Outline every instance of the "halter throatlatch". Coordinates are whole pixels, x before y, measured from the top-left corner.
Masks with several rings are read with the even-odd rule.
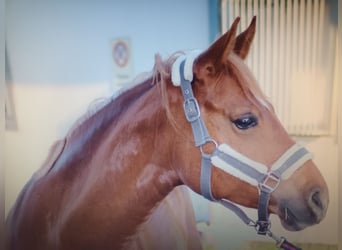
[[[249,158],[238,152],[227,144],[223,144],[217,145],[217,142],[211,138],[201,116],[199,105],[193,93],[191,83],[193,79],[193,62],[199,52],[187,54],[187,56],[183,55],[177,58],[172,67],[172,81],[175,86],[180,86],[184,100],[184,111],[187,120],[191,125],[195,142],[195,146],[200,148],[202,157],[201,166],[200,187],[202,196],[211,201],[217,202],[230,209],[247,225],[255,227],[258,234],[267,235],[275,240],[279,248],[288,249],[299,249],[290,243],[284,238],[275,236],[270,230],[270,223],[268,209],[270,197],[271,193],[277,188],[281,180],[289,178],[295,171],[307,161],[311,159],[312,155],[302,146],[295,144],[282,154],[276,162],[269,168],[265,165]],[[212,166],[219,168],[227,173],[236,177],[258,188],[259,192],[258,211],[258,220],[255,222],[249,218],[243,210],[231,201],[224,199],[217,200],[212,194],[211,189],[211,170]],[[209,154],[203,152],[202,147],[208,143],[213,143],[215,147],[214,151]]]

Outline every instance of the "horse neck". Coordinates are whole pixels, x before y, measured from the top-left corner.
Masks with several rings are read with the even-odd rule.
[[[160,101],[157,88],[153,88],[136,100],[120,119],[120,123],[114,125],[111,128],[106,141],[103,145],[103,149],[110,163],[108,165],[114,179],[118,182],[124,181],[123,186],[131,186],[133,195],[140,202],[143,200],[148,201],[147,196],[151,195],[151,199],[154,203],[160,200],[166,196],[178,182],[178,178],[172,168],[170,162],[172,162],[170,151],[169,131],[170,127]],[[121,189],[122,185],[118,185],[118,189]]]
[[[74,156],[64,160],[65,165],[73,165],[66,168],[63,176],[75,176],[72,182],[74,194],[77,198],[72,200],[72,207],[78,210],[83,208],[81,204],[94,202],[99,203],[103,202],[112,204],[105,206],[113,208],[115,213],[108,211],[108,215],[116,222],[112,225],[125,225],[116,229],[119,238],[132,235],[140,224],[144,221],[151,211],[176,185],[180,184],[179,178],[171,165],[173,155],[170,150],[171,139],[170,132],[171,127],[168,123],[165,112],[162,107],[158,87],[139,86],[143,89],[143,94],[133,97],[133,91],[126,93],[125,101],[116,100],[110,103],[91,118],[79,132],[75,132],[69,139],[69,147]],[[85,134],[85,138],[81,138],[86,127],[90,129]],[[98,124],[98,120],[102,120],[108,124]],[[81,144],[82,149],[75,149]],[[105,211],[100,211],[104,217]],[[99,197],[104,200],[98,202]],[[83,152],[80,157],[78,152]],[[119,109],[122,111],[114,111]]]

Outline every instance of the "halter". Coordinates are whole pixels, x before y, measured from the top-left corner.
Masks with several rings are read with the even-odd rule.
[[[192,69],[194,60],[200,53],[196,51],[186,55],[179,56],[172,66],[172,81],[175,86],[180,86],[184,100],[184,111],[187,120],[191,125],[195,142],[195,146],[200,148],[202,158],[201,163],[200,187],[202,196],[211,201],[218,202],[234,212],[245,224],[256,228],[258,234],[271,236],[277,242],[277,246],[286,249],[299,249],[292,245],[284,237],[278,238],[270,231],[271,223],[269,219],[268,207],[271,193],[277,188],[281,180],[289,178],[295,171],[307,161],[312,159],[312,155],[301,145],[295,144],[282,154],[276,162],[272,165],[270,169],[265,165],[249,158],[238,152],[225,143],[218,145],[216,141],[210,137],[209,133],[201,116],[199,105],[193,94],[191,83],[193,79],[193,73]],[[255,222],[249,218],[243,210],[231,201],[224,199],[217,200],[212,194],[211,189],[211,171],[212,165],[258,188],[259,192],[258,209],[258,220]],[[207,144],[214,144],[215,148],[212,153],[204,153],[203,146]]]

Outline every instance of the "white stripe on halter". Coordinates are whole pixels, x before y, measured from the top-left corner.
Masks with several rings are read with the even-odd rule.
[[[253,160],[238,152],[228,145],[226,144],[220,144],[217,149],[219,151],[235,159],[243,164],[252,168],[259,173],[258,175],[254,174],[249,174],[243,171],[239,167],[235,166],[230,162],[221,158],[219,155],[214,155],[211,157],[211,161],[214,166],[222,170],[227,173],[232,175],[254,186],[258,186],[260,183],[259,176],[264,176],[270,173],[276,173],[278,170],[282,180],[287,179],[300,167],[308,160],[312,159],[312,154],[306,153],[299,157],[294,159],[294,162],[291,162],[291,165],[283,169],[281,169],[292,156],[297,152],[304,148],[304,147],[296,143],[289,148],[271,167],[270,169],[265,165],[259,162]]]

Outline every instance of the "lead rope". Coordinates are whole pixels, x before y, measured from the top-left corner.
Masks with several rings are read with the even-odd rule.
[[[175,86],[180,86],[181,88],[184,99],[184,110],[186,118],[191,125],[195,141],[195,146],[200,148],[202,156],[201,167],[201,192],[204,197],[212,201],[218,202],[235,213],[246,225],[254,227],[257,230],[258,234],[266,235],[275,240],[277,248],[288,250],[302,250],[289,242],[283,237],[278,237],[270,231],[271,224],[270,223],[267,210],[269,201],[270,193],[279,185],[280,175],[287,170],[290,165],[286,164],[289,159],[274,171],[263,176],[264,181],[259,181],[259,188],[260,192],[258,210],[259,219],[256,223],[248,217],[244,211],[235,204],[228,200],[223,199],[217,200],[212,196],[210,179],[211,175],[212,158],[215,152],[217,152],[217,144],[210,136],[200,114],[200,109],[197,101],[193,94],[191,84],[193,76],[192,71],[192,64],[199,52],[191,53],[189,57],[184,56],[180,56],[173,65],[172,70],[172,81]],[[203,153],[202,146],[208,143],[215,143],[215,150],[213,154]],[[276,181],[276,185],[273,187],[269,187],[266,181],[270,178]],[[258,179],[261,173],[257,174],[252,176],[253,178]],[[291,155],[297,161],[301,160],[296,158]]]
[[[240,208],[235,204],[231,202],[228,200],[223,199],[217,202],[221,203],[220,204],[234,212],[247,226],[254,227],[258,232],[258,224],[247,216],[247,214]],[[275,241],[276,245],[277,248],[287,250],[302,250],[301,248],[296,246],[288,241],[285,237],[279,237],[274,234],[270,229],[270,225],[266,231],[266,235],[273,239]]]

